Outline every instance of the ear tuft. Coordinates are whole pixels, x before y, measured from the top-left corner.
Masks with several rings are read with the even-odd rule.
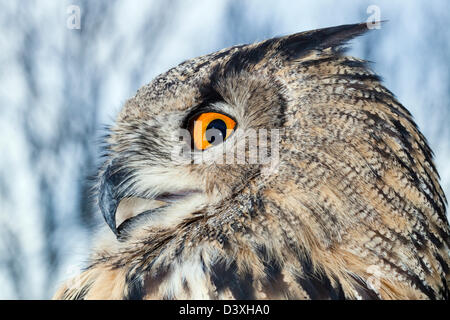
[[[289,59],[297,59],[307,54],[312,50],[323,50],[328,48],[332,48],[337,50],[352,39],[363,34],[369,30],[367,23],[360,23],[358,24],[352,24],[314,30],[295,34],[280,38],[279,41],[278,51]]]

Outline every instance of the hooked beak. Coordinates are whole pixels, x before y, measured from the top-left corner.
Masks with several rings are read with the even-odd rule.
[[[109,165],[104,172],[101,178],[99,193],[98,198],[98,203],[103,216],[106,222],[110,228],[114,233],[117,237],[119,233],[116,226],[116,212],[119,204],[122,198],[119,194],[118,190],[118,186],[121,182],[124,175],[121,171],[114,172],[111,165]]]
[[[116,217],[119,206],[122,200],[133,200],[140,199],[147,203],[144,205],[137,203],[135,206],[127,205],[133,211],[127,220],[133,219],[143,213],[149,213],[168,204],[176,202],[196,194],[201,193],[201,190],[195,189],[190,189],[180,190],[173,192],[164,192],[156,195],[150,198],[137,195],[131,196],[126,194],[123,190],[123,185],[130,176],[129,171],[123,168],[118,169],[114,163],[107,166],[100,179],[100,183],[98,197],[98,203],[103,216],[106,222],[118,239],[121,234],[122,227],[125,223],[120,215],[119,220],[123,220],[118,228],[116,222]],[[123,215],[123,211],[119,214]]]

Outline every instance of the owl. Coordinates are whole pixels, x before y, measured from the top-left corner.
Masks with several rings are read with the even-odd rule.
[[[447,201],[440,185],[431,150],[407,109],[401,105],[363,60],[346,55],[345,43],[368,30],[367,24],[352,24],[304,32],[247,45],[239,45],[181,63],[138,90],[137,94],[126,102],[106,138],[104,163],[99,171],[97,187],[98,205],[107,224],[97,238],[87,267],[77,276],[63,284],[55,295],[55,299],[449,299],[449,226],[446,215]]]

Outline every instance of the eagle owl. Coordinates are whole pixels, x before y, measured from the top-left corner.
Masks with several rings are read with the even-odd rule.
[[[449,299],[449,226],[446,216],[446,201],[427,141],[418,129],[411,115],[381,83],[364,61],[345,54],[344,43],[368,30],[366,24],[354,24],[316,30],[276,38],[253,44],[236,46],[184,62],[144,86],[126,103],[109,132],[105,145],[105,161],[98,175],[98,204],[109,227],[98,240],[85,270],[62,286],[54,296],[58,299]]]

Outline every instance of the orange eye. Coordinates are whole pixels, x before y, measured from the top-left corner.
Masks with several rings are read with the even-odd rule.
[[[199,115],[194,121],[193,126],[193,139],[196,149],[200,150],[204,150],[214,145],[220,144],[228,138],[231,134],[236,126],[236,122],[232,119],[224,114],[212,112],[208,112]]]

